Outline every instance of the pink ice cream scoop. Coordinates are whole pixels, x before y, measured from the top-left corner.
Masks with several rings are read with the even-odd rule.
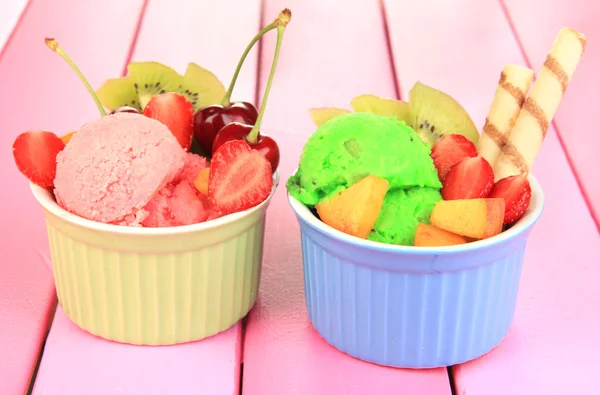
[[[146,227],[162,227],[187,225],[201,222],[218,217],[211,208],[208,199],[197,190],[194,185],[194,179],[200,170],[209,166],[208,161],[202,157],[188,152],[185,158],[185,162],[184,166],[176,175],[173,180],[155,194],[154,196],[144,208],[148,213],[147,217],[142,221],[142,225]]]
[[[63,151],[58,154],[56,177],[54,182],[57,201],[63,208],[75,214],[88,219],[105,223],[128,225],[139,225],[149,214],[145,207],[155,195],[179,175],[186,161],[186,153],[166,126],[157,121],[142,115],[125,113],[120,113],[100,118],[83,126],[72,138]]]

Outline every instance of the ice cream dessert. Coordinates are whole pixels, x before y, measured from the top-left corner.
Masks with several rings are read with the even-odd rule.
[[[497,235],[519,220],[528,208],[531,200],[531,189],[527,176],[554,114],[585,48],[586,38],[574,29],[565,28],[560,31],[530,92],[533,71],[525,66],[511,65],[504,66],[481,136],[465,109],[452,96],[417,81],[410,91],[407,102],[365,94],[352,99],[350,105],[353,111],[342,108],[313,108],[308,111],[318,128],[304,146],[297,171],[287,182],[288,193],[298,201],[314,210],[322,221],[333,228],[353,236],[388,244],[423,246],[447,246],[472,242]]]
[[[18,169],[34,184],[52,190],[57,203],[65,210],[89,220],[115,225],[149,227],[167,227],[195,224],[252,208],[267,199],[273,188],[273,176],[279,164],[279,150],[275,140],[259,132],[277,62],[284,30],[292,15],[286,8],[274,22],[265,27],[251,42],[242,56],[227,92],[214,74],[193,63],[189,64],[185,74],[181,75],[167,66],[156,62],[138,62],[128,65],[128,76],[107,80],[95,93],[82,74],[54,39],[45,39],[48,47],[62,56],[73,68],[83,81],[97,104],[101,117],[85,124],[80,130],[60,136],[45,131],[28,131],[18,136],[13,145],[13,155]],[[263,34],[276,28],[278,37],[273,64],[259,113],[252,104],[246,102],[230,103],[230,96],[247,53]]]
[[[62,207],[75,214],[95,221],[107,223],[140,224],[148,215],[145,206],[157,193],[167,186],[184,167],[186,153],[166,126],[159,122],[148,117],[126,113],[120,113],[98,119],[83,126],[57,156],[57,165],[54,189],[56,200]]]
[[[303,150],[297,172],[289,179],[287,185],[290,194],[306,205],[313,206],[338,194],[368,175],[373,175],[386,180],[391,193],[386,194],[381,211],[380,218],[371,231],[368,237],[378,241],[394,243],[398,241],[411,242],[417,225],[412,220],[416,210],[421,210],[427,218],[436,201],[442,199],[439,191],[441,185],[428,148],[413,130],[402,121],[369,113],[355,113],[341,115],[325,123],[309,138]],[[387,150],[395,155],[381,155]]]

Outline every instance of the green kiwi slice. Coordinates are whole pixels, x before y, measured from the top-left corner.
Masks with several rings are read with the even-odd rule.
[[[206,106],[220,103],[226,93],[226,89],[220,80],[210,71],[194,63],[189,63],[183,77],[183,82],[180,86],[177,91],[186,97],[193,105],[194,111]]]
[[[464,136],[475,144],[477,144],[479,137],[479,133],[474,123],[467,112],[457,101],[447,94],[441,91],[416,81],[409,93],[410,117],[410,122],[408,122],[424,142],[433,145],[438,138],[445,134],[459,134]]]
[[[143,110],[153,96],[168,92],[177,92],[183,81],[183,77],[173,69],[163,64],[156,62],[134,62],[127,65],[128,75],[133,81],[135,89],[138,95],[141,108]]]
[[[122,78],[109,79],[95,92],[104,107],[111,111],[123,106],[129,106],[141,110],[139,98],[134,86],[134,81],[129,77],[120,77]]]
[[[404,121],[408,123],[410,119],[409,112],[410,114],[410,107],[408,103],[398,100],[385,98],[370,94],[363,94],[352,99],[350,104],[355,112],[364,112],[371,113],[387,117],[393,117],[400,121]]]
[[[168,66],[157,62],[132,62],[127,66],[128,76],[107,80],[96,92],[104,107],[111,111],[123,106],[130,106],[142,111],[153,96],[168,92],[176,92],[185,96],[193,105],[195,111],[204,106],[220,103],[226,93],[225,87],[217,77],[210,71],[201,67],[194,63],[189,63],[185,73],[183,76]]]

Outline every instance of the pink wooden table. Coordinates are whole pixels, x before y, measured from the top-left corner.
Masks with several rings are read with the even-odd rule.
[[[584,0],[457,0],[451,1],[239,0],[217,1],[169,0],[105,0],[101,2],[69,0],[5,0],[0,3],[0,115],[0,180],[6,191],[1,195],[2,243],[0,250],[0,394],[88,395],[104,394],[224,394],[273,395],[296,394],[400,394],[461,395],[600,394],[600,314],[596,313],[600,300],[600,179],[597,175],[600,159],[596,152],[600,143],[595,117],[600,85],[600,28],[597,22],[600,2]],[[71,324],[57,306],[42,215],[8,152],[15,135],[30,128],[43,128],[60,133],[76,129],[97,114],[93,103],[75,75],[42,44],[45,36],[55,36],[83,69],[93,86],[122,73],[130,60],[158,60],[182,71],[189,60],[204,65],[228,82],[239,55],[257,29],[286,6],[293,11],[263,128],[277,137],[282,149],[281,172],[285,181],[296,165],[302,144],[314,130],[306,109],[315,106],[347,106],[350,98],[365,92],[390,97],[403,96],[417,79],[453,94],[466,107],[481,128],[503,64],[517,62],[538,69],[558,29],[566,24],[584,32],[589,40],[586,53],[568,90],[533,170],[546,192],[546,211],[530,237],[514,325],[501,346],[478,360],[451,368],[416,371],[378,367],[345,356],[326,344],[309,325],[304,304],[299,232],[281,186],[270,208],[260,298],[246,321],[211,339],[179,346],[150,348],[115,344],[89,335]],[[274,34],[265,39],[260,58],[255,50],[244,68],[234,98],[255,101],[264,88],[273,52]]]

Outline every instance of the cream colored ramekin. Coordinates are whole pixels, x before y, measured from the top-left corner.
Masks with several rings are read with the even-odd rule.
[[[139,345],[169,345],[203,339],[228,329],[246,315],[256,300],[261,270],[266,210],[278,184],[279,178],[275,172],[272,193],[263,203],[248,210],[199,224],[165,228],[141,228],[110,225],[91,221],[67,212],[57,204],[52,192],[31,184],[31,191],[42,207],[46,222],[54,275],[59,302],[67,316],[77,325],[92,334],[114,341]]]

